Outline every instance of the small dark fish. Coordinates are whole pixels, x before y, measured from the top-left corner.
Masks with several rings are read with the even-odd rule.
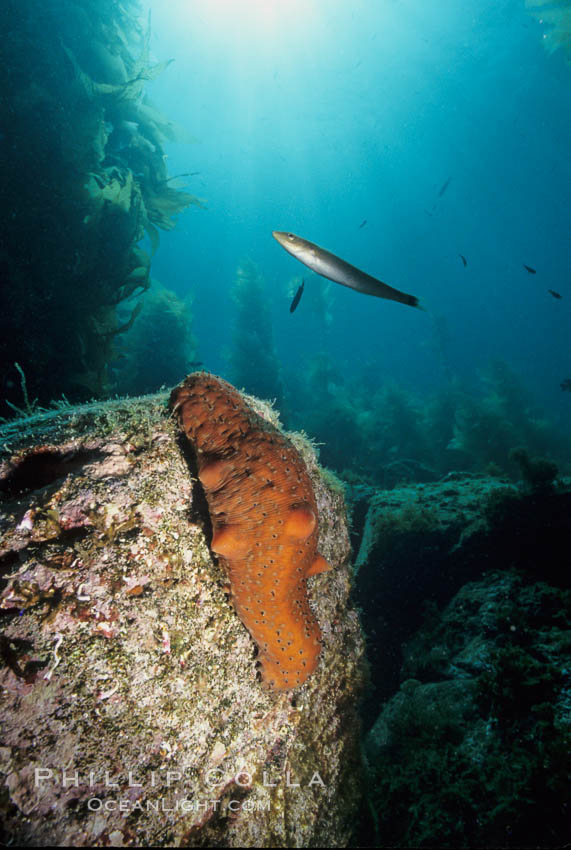
[[[452,178],[450,176],[443,184],[440,189],[438,193],[438,198],[442,197],[446,191],[450,183]]]
[[[363,220],[361,224],[360,224],[358,229],[362,229],[363,227],[367,225],[367,219]]]
[[[198,367],[204,366],[203,361],[194,360],[196,361],[192,361],[188,364],[188,368],[193,369],[198,369]]]
[[[293,313],[298,305],[304,290],[304,279],[302,279],[302,282],[297,291],[294,297],[290,306],[290,313]]]
[[[459,256],[461,259],[463,263],[463,266],[466,267],[467,265],[467,261],[465,256],[461,254],[459,254]]]
[[[535,269],[525,264],[523,264],[523,267],[531,274],[535,274],[537,273]]]
[[[571,392],[571,378],[567,378],[562,381],[560,385],[561,389],[565,391]]]
[[[562,297],[563,296],[559,293],[551,289],[548,289],[548,291],[553,297],[557,299],[561,299]]]

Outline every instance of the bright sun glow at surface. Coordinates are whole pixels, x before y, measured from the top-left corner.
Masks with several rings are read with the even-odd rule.
[[[213,22],[225,28],[256,30],[267,33],[279,28],[290,25],[301,13],[306,13],[312,4],[311,0],[194,0],[188,4],[193,7],[203,20]]]

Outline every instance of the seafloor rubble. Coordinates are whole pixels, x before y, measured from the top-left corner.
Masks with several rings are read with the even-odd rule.
[[[114,845],[139,844],[203,846],[345,846],[353,829],[361,793],[357,703],[363,676],[363,644],[356,612],[349,605],[349,545],[342,492],[333,479],[320,471],[310,444],[298,435],[291,436],[306,461],[315,488],[320,520],[320,550],[335,569],[310,581],[310,598],[324,637],[318,670],[296,691],[277,692],[263,688],[257,673],[254,644],[226,598],[225,577],[206,545],[209,531],[203,500],[162,396],[81,406],[38,416],[2,427],[0,546],[2,634],[0,680],[2,690],[0,763],[5,782],[0,800],[5,841],[31,845]],[[274,411],[256,402],[257,411],[275,421]]]

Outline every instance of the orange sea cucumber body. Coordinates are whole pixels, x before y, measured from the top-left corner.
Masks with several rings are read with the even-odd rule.
[[[233,601],[238,615],[258,645],[263,679],[274,688],[285,689],[300,686],[316,668],[321,644],[320,630],[307,598],[306,580],[308,576],[328,569],[329,565],[317,552],[317,507],[312,485],[303,460],[289,440],[270,423],[254,412],[232,386],[216,376],[200,372],[191,375],[173,391],[170,402],[186,435],[196,450],[199,475],[208,502],[213,530],[211,548],[218,554],[228,573]]]

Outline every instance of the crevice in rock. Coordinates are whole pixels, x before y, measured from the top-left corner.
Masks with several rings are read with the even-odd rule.
[[[189,440],[182,435],[178,439],[178,444],[189,470],[192,481],[192,503],[190,507],[190,513],[193,519],[199,521],[203,529],[208,546],[210,546],[213,532],[211,519],[206,496],[198,475],[198,468],[196,454]]]
[[[12,463],[5,475],[0,478],[0,493],[5,498],[15,497],[27,493],[38,491],[80,469],[86,464],[104,458],[104,452],[92,449],[64,450],[40,447]]]

